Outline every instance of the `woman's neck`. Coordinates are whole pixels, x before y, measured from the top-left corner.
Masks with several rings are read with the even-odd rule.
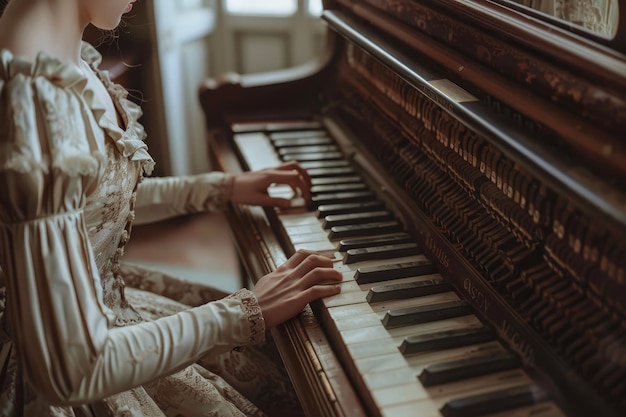
[[[80,57],[80,45],[85,24],[80,21],[79,10],[77,6],[77,1],[71,0],[14,0],[9,3],[0,20],[0,49],[8,49],[16,56],[23,56],[34,60],[39,53],[43,52],[51,56],[78,64]]]

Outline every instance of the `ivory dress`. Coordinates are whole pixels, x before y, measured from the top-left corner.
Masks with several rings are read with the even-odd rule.
[[[40,54],[35,62],[13,56],[10,51],[0,51],[0,318],[0,416],[62,416],[87,415],[136,416],[261,416],[274,403],[298,408],[288,380],[269,349],[240,348],[265,341],[265,327],[254,293],[243,289],[229,296],[210,289],[120,263],[133,223],[156,220],[187,213],[222,209],[229,193],[229,177],[221,172],[174,178],[142,178],[151,172],[154,163],[143,141],[145,133],[139,122],[140,108],[127,99],[127,90],[113,83],[106,72],[97,70],[102,56],[86,42],[82,46],[83,68]],[[122,126],[105,117],[105,107],[84,72],[101,79],[122,120]]]

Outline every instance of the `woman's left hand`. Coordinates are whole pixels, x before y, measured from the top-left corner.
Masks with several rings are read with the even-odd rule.
[[[237,203],[266,206],[274,206],[284,208],[291,207],[291,199],[275,197],[270,196],[267,189],[272,185],[288,185],[293,191],[295,196],[300,196],[308,202],[310,198],[311,179],[305,170],[297,162],[293,161],[281,165],[275,168],[269,168],[251,172],[246,172],[239,174],[234,178],[231,201]]]

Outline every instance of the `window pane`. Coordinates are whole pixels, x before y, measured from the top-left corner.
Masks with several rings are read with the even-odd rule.
[[[320,16],[322,13],[323,9],[322,4],[322,0],[309,0],[309,13],[314,16]]]
[[[280,15],[290,15],[295,13],[297,9],[297,0],[275,0],[262,2],[258,0],[226,0],[225,3],[227,11],[231,13],[246,14]]]

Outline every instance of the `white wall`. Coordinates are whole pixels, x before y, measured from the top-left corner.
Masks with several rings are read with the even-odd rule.
[[[253,73],[275,70],[302,64],[312,60],[320,51],[325,32],[319,17],[310,15],[308,0],[296,0],[297,12],[289,15],[245,15],[228,13],[223,5],[223,0],[153,0],[146,3],[148,21],[153,22],[151,34],[154,53],[150,100],[155,100],[144,107],[151,113],[151,140],[161,159],[161,174],[172,175],[191,174],[209,170],[204,119],[198,100],[198,88],[204,79],[226,72]]]

